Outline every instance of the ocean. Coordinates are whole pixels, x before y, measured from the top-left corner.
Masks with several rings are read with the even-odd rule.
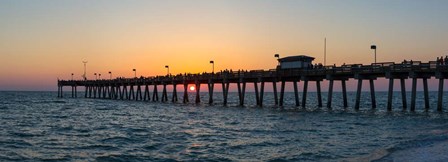
[[[360,111],[353,109],[355,93],[348,92],[349,108],[342,108],[342,94],[337,92],[333,95],[333,109],[325,108],[326,92],[322,95],[324,107],[317,107],[316,93],[309,93],[306,108],[294,107],[294,93],[286,93],[285,106],[281,108],[274,105],[272,93],[266,93],[262,108],[256,106],[253,92],[246,94],[246,107],[238,106],[238,97],[236,93],[229,93],[229,106],[222,106],[222,93],[214,93],[215,104],[209,106],[207,93],[201,93],[202,104],[167,103],[138,101],[127,101],[100,99],[70,98],[68,91],[63,98],[57,98],[57,92],[0,92],[0,161],[448,161],[448,100],[444,100],[444,113],[436,112],[437,92],[430,92],[431,108],[429,112],[424,111],[423,94],[417,94],[417,107],[416,112],[403,111],[401,107],[401,93],[395,92],[392,112],[386,111],[387,92],[377,92],[377,109],[370,109],[370,96],[368,92],[362,94]],[[190,101],[194,101],[192,92]]]

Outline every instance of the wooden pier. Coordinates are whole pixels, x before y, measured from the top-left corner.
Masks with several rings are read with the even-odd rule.
[[[215,73],[189,74],[133,78],[121,78],[106,80],[58,80],[58,97],[63,97],[63,87],[66,86],[72,87],[71,96],[77,98],[77,87],[81,86],[85,87],[84,97],[89,98],[112,99],[116,100],[159,101],[158,87],[162,87],[161,102],[168,102],[167,86],[172,86],[171,102],[178,102],[177,90],[178,84],[184,87],[183,97],[183,103],[189,102],[188,95],[188,84],[195,84],[195,103],[200,103],[200,85],[205,84],[208,86],[209,103],[213,104],[213,94],[215,84],[222,84],[223,104],[226,105],[228,101],[229,84],[236,84],[238,91],[240,105],[244,105],[245,98],[246,84],[253,84],[255,92],[256,104],[261,107],[263,103],[265,84],[272,84],[273,88],[275,105],[283,106],[285,87],[286,82],[291,82],[293,85],[296,106],[300,106],[305,107],[309,82],[315,82],[317,89],[317,94],[318,106],[322,107],[321,81],[328,79],[329,83],[328,96],[326,106],[331,109],[332,105],[333,88],[335,81],[340,82],[342,87],[343,103],[343,107],[348,107],[346,89],[346,81],[350,79],[358,80],[354,109],[359,110],[363,80],[368,80],[370,87],[371,103],[372,109],[376,108],[376,103],[374,81],[378,78],[385,78],[389,80],[387,107],[388,112],[392,110],[392,99],[394,83],[394,79],[399,79],[401,84],[402,109],[407,110],[405,79],[412,79],[411,102],[410,111],[415,111],[417,81],[422,79],[423,83],[425,106],[425,111],[429,110],[428,79],[434,77],[439,80],[438,92],[437,111],[442,111],[443,92],[444,80],[448,78],[448,65],[439,65],[435,62],[422,63],[417,61],[412,62],[400,63],[387,62],[385,63],[376,63],[369,65],[355,64],[339,66],[326,66],[309,69],[268,70],[238,71],[226,71]],[[302,102],[299,102],[298,82],[303,81]],[[281,84],[279,97],[278,98],[277,84],[279,81]],[[150,92],[151,87],[154,89]]]

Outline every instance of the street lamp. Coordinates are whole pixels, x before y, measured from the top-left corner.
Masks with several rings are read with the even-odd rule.
[[[212,65],[212,73],[214,73],[214,61],[212,59],[210,62]]]
[[[377,63],[376,54],[376,49],[377,49],[376,45],[371,45],[371,49],[375,50],[374,51],[375,63]]]
[[[134,77],[136,78],[136,69],[133,69],[134,73]]]
[[[169,75],[169,66],[167,65],[165,65],[165,68],[167,68],[167,75]]]
[[[279,54],[275,54],[274,57],[277,57],[275,58],[279,59]],[[279,66],[279,61],[278,64]]]
[[[110,81],[112,78],[112,72],[111,71],[107,72],[110,74]]]
[[[71,80],[73,80],[73,77],[74,73],[71,73]]]
[[[97,73],[94,73],[96,81],[98,78],[97,77]]]
[[[99,78],[101,81],[101,74],[99,74]]]

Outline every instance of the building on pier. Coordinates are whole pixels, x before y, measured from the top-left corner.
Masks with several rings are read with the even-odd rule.
[[[278,59],[279,63],[279,69],[306,69],[312,67],[312,61],[316,58],[304,55],[299,55],[297,56],[291,56]]]

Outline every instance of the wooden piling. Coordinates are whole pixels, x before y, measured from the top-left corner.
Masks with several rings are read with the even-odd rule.
[[[259,106],[260,106],[260,100],[259,95],[258,84],[255,80],[254,85],[255,95],[256,101],[256,105]]]
[[[392,105],[393,89],[394,80],[393,78],[389,78],[389,84],[388,95],[387,106],[387,110],[390,111],[392,110]]]
[[[356,96],[355,105],[355,110],[359,110],[360,102],[361,93],[362,85],[362,79],[358,79],[358,83]]]
[[[264,88],[265,82],[263,81],[261,81],[260,90],[260,97],[259,104],[261,108],[263,106],[264,94]]]
[[[172,98],[172,102],[177,102],[178,101],[177,92],[177,84],[175,83],[173,83],[173,91]]]
[[[188,95],[188,84],[186,83],[185,82],[183,86],[184,86],[184,87],[183,103],[185,103],[189,102]],[[153,99],[154,101],[154,98]]]
[[[328,93],[327,104],[327,108],[331,108],[332,100],[333,88],[334,80],[330,79],[332,80],[329,80],[329,88]]]
[[[425,107],[425,111],[428,111],[430,106],[429,105],[429,100],[428,87],[427,78],[423,78],[424,93]]]
[[[322,99],[321,90],[320,81],[318,80],[316,81],[317,95],[318,103],[318,107],[322,107]]]
[[[277,87],[276,83],[277,85],[276,81],[273,81],[272,84],[273,84],[274,98],[275,105],[278,105],[278,100],[277,91]]]
[[[145,84],[145,85],[144,99],[143,100],[145,101],[149,101],[150,99],[149,89],[149,85],[147,84]]]
[[[295,80],[293,82],[294,92],[295,98],[295,102],[296,106],[300,106],[299,98],[298,89],[298,84],[297,86],[298,83],[297,82],[299,81]]]
[[[417,78],[412,78],[412,85],[411,100],[411,111],[415,111],[416,95],[416,94]]]
[[[209,83],[206,85],[208,85],[209,99],[209,104],[213,104],[213,97],[214,85],[210,80]]]
[[[347,108],[348,107],[347,96],[346,88],[346,84],[345,80],[341,80],[342,91],[343,99],[343,104],[344,108]]]
[[[369,79],[370,84],[371,100],[371,105],[372,109],[375,109],[376,107],[376,99],[375,94],[374,81],[373,79]]]
[[[442,112],[443,96],[444,83],[444,79],[442,78],[440,78],[439,81],[438,94],[438,98],[437,111]]]
[[[166,85],[167,87],[166,83],[163,83],[162,97],[161,101],[163,102],[167,102],[168,101],[167,92]]]
[[[405,83],[405,79],[403,78],[400,79],[401,84],[401,88],[402,100],[402,104],[403,110],[406,110],[407,109],[406,92]]]
[[[306,104],[307,96],[308,82],[308,80],[304,80],[304,84],[303,87],[304,85],[303,89],[302,102],[302,107],[305,108]]]
[[[281,88],[280,95],[279,106],[283,106],[284,98],[285,83],[285,80],[282,80],[281,83]]]
[[[196,96],[195,103],[200,103],[200,82],[196,82]]]
[[[157,84],[152,84],[154,85],[153,94],[152,99],[153,97],[153,102],[158,101],[159,101],[158,91]]]

